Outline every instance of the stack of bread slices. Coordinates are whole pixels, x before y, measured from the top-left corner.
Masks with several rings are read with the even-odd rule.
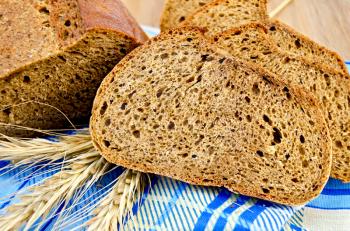
[[[350,80],[345,64],[337,54],[321,46],[282,23],[268,17],[266,0],[167,0],[161,23],[162,33],[135,50],[122,60],[104,80],[95,99],[90,126],[94,144],[106,159],[119,165],[145,172],[160,174],[191,183],[210,186],[222,186],[234,192],[289,205],[303,204],[318,196],[330,176],[350,182]]]

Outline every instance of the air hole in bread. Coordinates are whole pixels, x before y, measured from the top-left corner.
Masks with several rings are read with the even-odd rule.
[[[30,83],[31,80],[29,76],[24,76],[23,78],[23,82],[26,83]]]
[[[300,141],[301,143],[305,143],[305,139],[303,135],[300,135]]]
[[[179,19],[179,22],[183,22],[186,18],[183,16],[182,15]]]
[[[300,40],[298,39],[296,40],[295,41],[295,46],[298,48],[302,47],[301,46]]]
[[[39,11],[40,13],[49,15],[50,12],[49,11],[47,8],[48,7],[43,7],[39,9]]]
[[[121,110],[125,110],[126,109],[128,104],[126,103],[122,103],[121,107],[120,108]]]
[[[336,141],[335,143],[337,148],[343,148],[342,142],[340,141]]]
[[[128,96],[128,98],[130,98],[131,99],[136,92],[136,90],[132,91]]]
[[[305,169],[306,168],[309,166],[309,162],[307,160],[303,160],[302,165]]]
[[[110,142],[106,140],[103,140],[103,142],[104,146],[108,148],[110,146]]]
[[[292,60],[288,57],[285,57],[282,61],[283,64],[286,64],[290,62]]]
[[[194,159],[198,157],[196,156],[198,155],[194,154],[191,156],[193,160]]]
[[[276,31],[276,27],[274,26],[272,26],[268,29],[271,31]]]
[[[173,130],[175,127],[174,121],[173,123],[172,121],[168,124],[168,128],[167,126],[168,130]]]
[[[159,98],[162,96],[163,92],[164,89],[162,88],[163,89],[159,89],[156,94],[156,97]]]
[[[285,154],[285,159],[288,160],[289,160],[290,156],[290,154],[288,153]]]
[[[227,58],[223,58],[219,60],[219,63],[222,64],[226,59]]]
[[[328,74],[324,74],[324,78],[326,82],[327,86],[330,86],[331,82],[330,81],[330,76]]]
[[[3,110],[2,110],[8,117],[11,113],[11,108],[7,108]]]
[[[66,27],[70,27],[71,25],[71,21],[70,20],[66,20],[64,24]]]
[[[273,131],[274,142],[278,144],[282,142],[282,135],[279,129],[275,127],[274,126]]]
[[[66,62],[66,59],[62,56],[61,55],[57,57],[62,60],[64,62]]]
[[[141,134],[139,130],[136,130],[132,132],[133,136],[136,138],[140,138]]]
[[[190,42],[194,39],[190,38],[185,39],[189,42]]]
[[[270,190],[265,188],[262,188],[263,193],[268,194],[270,193]]]
[[[259,150],[255,153],[260,157],[264,157],[264,153],[261,151]]]
[[[107,118],[105,121],[105,126],[110,126],[111,122],[110,118]]]
[[[268,77],[266,76],[264,76],[263,79],[266,83],[271,84],[272,84],[272,83]]]
[[[170,54],[164,53],[160,55],[160,58],[162,59],[166,59],[170,56],[168,55]]]
[[[206,54],[201,56],[201,60],[204,62],[209,61],[211,61],[215,58],[208,56],[210,55]]]
[[[292,180],[291,178],[292,182],[297,183],[300,181],[296,178],[292,178]]]
[[[105,102],[104,102],[100,110],[100,115],[104,115],[108,107],[107,103]]]
[[[246,118],[248,122],[252,122],[252,119],[250,115],[247,115]]]
[[[190,83],[194,81],[194,77],[189,78],[186,82],[186,83]]]
[[[272,122],[268,116],[267,115],[263,115],[263,120],[267,123],[271,125],[272,123]]]
[[[127,52],[125,48],[120,48],[120,50],[119,50],[121,54],[125,55],[126,53],[127,55]]]
[[[260,91],[258,83],[254,83],[252,90],[254,94],[259,95],[260,93]]]
[[[247,96],[246,95],[245,99],[247,103],[250,103],[251,101],[251,99]]]
[[[1,93],[1,94],[5,95],[6,94],[6,90],[2,90]]]
[[[188,153],[187,153],[180,154],[181,157],[184,158],[188,157]]]

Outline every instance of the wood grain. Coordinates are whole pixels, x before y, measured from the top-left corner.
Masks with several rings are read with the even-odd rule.
[[[286,23],[318,42],[336,51],[345,59],[350,60],[350,0],[295,0],[290,4],[279,14],[275,17]],[[165,0],[122,0],[132,13],[134,16],[141,24],[158,27],[161,13]],[[283,0],[270,0],[269,5],[270,10],[278,6]]]

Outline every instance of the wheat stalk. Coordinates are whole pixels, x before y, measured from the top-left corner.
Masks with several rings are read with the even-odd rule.
[[[44,220],[37,226],[40,227],[48,217],[51,210],[63,202],[67,204],[77,190],[88,182],[88,186],[92,184],[89,180],[94,182],[103,175],[110,166],[95,150],[91,150],[74,158],[72,163],[64,167],[62,171],[57,173],[50,178],[44,181],[42,184],[31,187],[28,190],[24,195],[20,195],[20,202],[9,206],[6,210],[6,215],[0,218],[0,227],[4,230],[12,230],[20,228],[24,224],[26,223],[24,230],[28,230],[40,217]]]
[[[117,230],[117,225],[119,224],[121,230],[124,223],[124,218],[131,214],[133,205],[141,199],[141,194],[143,191],[144,185],[144,181],[143,174],[139,172],[131,170],[125,170],[121,175],[116,184],[112,188],[108,195],[100,201],[99,205],[94,209],[92,213],[94,217],[89,221],[87,222],[88,230],[92,231],[95,230],[108,231],[113,230]]]
[[[72,135],[65,135],[57,136],[57,141],[54,141],[40,138],[34,139],[22,139],[18,138],[10,137],[3,135],[0,137],[6,140],[0,140],[0,160],[8,160],[19,165],[26,164],[30,164],[34,161],[39,162],[45,160],[58,160],[76,155],[92,149],[93,145],[91,139],[88,129],[79,129],[76,134]]]
[[[63,223],[64,215],[70,209],[62,209],[58,215],[52,215],[52,210],[63,203],[66,206],[68,202],[72,200],[78,190],[84,187],[85,190],[79,191],[80,197],[85,193],[88,188],[107,172],[106,170],[111,168],[112,165],[107,163],[94,149],[88,129],[77,130],[75,135],[66,135],[56,136],[55,140],[39,139],[21,139],[2,135],[0,141],[0,160],[9,160],[17,166],[22,165],[32,166],[42,161],[49,160],[49,164],[43,164],[43,166],[51,166],[54,161],[65,159],[62,163],[55,164],[55,171],[58,165],[62,165],[62,171],[45,180],[42,184],[29,187],[25,193],[19,194],[20,202],[10,205],[6,210],[6,214],[0,218],[0,227],[4,230],[11,230],[18,229],[24,225],[24,230],[29,230],[40,217],[42,221],[33,228],[39,229],[47,220],[57,216],[56,224]],[[91,215],[87,214],[92,210],[94,216],[88,223],[89,230],[100,229],[105,230],[109,230],[118,224],[122,224],[126,216],[131,212],[133,204],[140,199],[144,184],[142,180],[143,174],[130,170],[126,170],[119,177],[114,185],[106,194],[100,197],[106,196],[101,202],[86,211],[85,217]],[[73,218],[77,214],[72,214]]]

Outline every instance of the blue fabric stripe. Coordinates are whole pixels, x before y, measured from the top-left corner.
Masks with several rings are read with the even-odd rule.
[[[231,193],[227,190],[226,189],[222,189],[218,195],[208,206],[205,211],[203,211],[201,215],[197,221],[195,226],[194,229],[196,231],[204,231],[209,221],[213,214],[213,210],[217,209],[231,197]]]
[[[241,231],[245,230],[249,231],[251,229],[249,228],[257,218],[264,210],[273,205],[272,203],[266,201],[260,200],[258,200],[255,204],[254,206],[250,207],[250,209],[242,213],[237,222],[237,224],[234,229],[234,231]]]
[[[346,189],[350,190],[350,183],[344,183],[341,181],[336,179],[330,178],[325,187],[325,189],[336,189],[334,190],[341,189]]]
[[[250,197],[239,195],[236,201],[223,210],[223,213],[225,216],[226,217],[220,216],[216,223],[214,227],[214,230],[224,230],[225,227],[228,221],[228,217],[235,211],[242,206],[249,200],[250,200]]]
[[[348,195],[349,197],[350,193],[350,189],[329,189],[325,188],[322,192],[321,194],[324,195]]]
[[[308,207],[319,208],[328,210],[349,209],[350,209],[350,195],[321,195],[312,201],[308,204],[305,206]]]

